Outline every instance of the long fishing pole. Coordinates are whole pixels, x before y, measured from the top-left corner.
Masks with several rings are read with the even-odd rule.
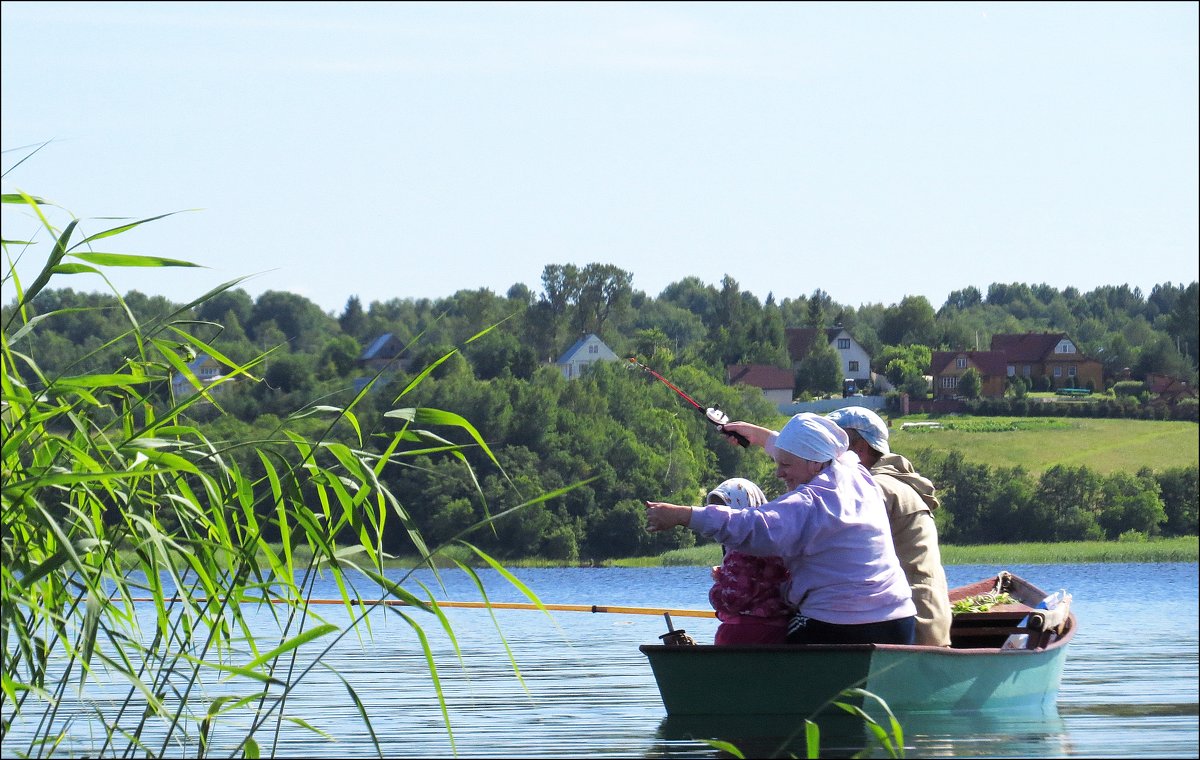
[[[542,610],[597,613],[655,615],[672,615],[680,617],[710,618],[716,614],[713,610],[655,608],[607,605],[559,604],[544,604],[540,606],[532,603],[450,601],[436,600],[437,607],[450,608],[531,610]],[[351,606],[417,606],[405,601],[392,599],[366,601],[350,600]],[[347,602],[340,599],[306,599],[305,603],[311,605],[343,605]],[[243,599],[244,604],[267,602],[278,604],[286,604],[290,600],[280,599]],[[208,600],[204,597],[192,597],[191,601],[202,604]],[[131,602],[151,602],[152,598],[133,598]],[[179,599],[167,597],[163,601],[180,601]]]
[[[715,406],[706,408],[699,403],[660,374],[632,357],[628,361],[633,365],[645,371],[666,385],[690,404],[711,423],[715,425],[722,434],[733,437],[743,447],[749,447],[749,441],[745,436],[733,431],[726,431],[723,426],[729,422],[728,415]]]

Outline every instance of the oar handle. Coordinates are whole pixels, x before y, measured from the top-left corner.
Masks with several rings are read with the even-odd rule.
[[[714,610],[672,609],[608,605],[558,604],[549,603],[540,605],[532,603],[453,601],[435,600],[437,605],[445,608],[536,610],[623,614],[662,615],[672,615],[684,617],[710,618],[715,616]],[[363,601],[350,600],[350,604],[356,606],[415,606],[403,600],[387,599]],[[307,604],[342,605],[347,603],[341,599],[308,599],[303,601]],[[243,604],[269,602],[277,604],[288,603],[283,599],[244,599]],[[136,598],[128,600],[134,602],[151,602],[152,598]],[[206,597],[193,597],[192,601],[199,603],[207,601]],[[164,601],[180,601],[169,597]]]

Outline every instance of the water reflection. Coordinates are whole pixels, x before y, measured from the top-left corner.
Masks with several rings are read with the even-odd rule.
[[[1073,754],[1065,723],[1056,711],[1047,712],[1013,713],[994,712],[946,713],[901,713],[896,716],[904,736],[905,754],[924,757],[980,757],[1004,755],[1018,757],[1065,757]],[[745,757],[780,758],[808,756],[804,716],[761,716],[693,715],[666,717],[659,725],[656,738],[666,743],[719,741],[731,744]],[[838,711],[812,717],[819,730],[820,757],[891,757],[862,718]],[[734,756],[713,746],[707,757],[721,758]]]

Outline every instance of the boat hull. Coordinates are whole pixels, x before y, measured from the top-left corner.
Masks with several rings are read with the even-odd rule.
[[[859,687],[883,699],[894,712],[1002,709],[1048,709],[1054,706],[1065,660],[1065,647],[1040,650],[964,650],[886,645],[782,647],[676,647],[645,644],[639,649],[647,655],[668,715],[724,713],[763,714],[810,714],[824,708],[845,689]]]

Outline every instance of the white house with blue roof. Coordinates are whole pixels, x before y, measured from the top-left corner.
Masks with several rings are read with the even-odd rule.
[[[217,382],[225,379],[224,371],[225,367],[207,353],[202,353],[186,365],[193,377],[180,373],[174,373],[171,378],[172,389],[176,399],[182,399],[195,394],[200,390],[210,390],[214,393],[219,393],[224,389],[224,385]],[[195,387],[192,377],[199,383],[200,388]]]
[[[563,353],[555,363],[567,380],[577,378],[593,364],[599,361],[616,361],[619,357],[595,334],[588,333]]]

